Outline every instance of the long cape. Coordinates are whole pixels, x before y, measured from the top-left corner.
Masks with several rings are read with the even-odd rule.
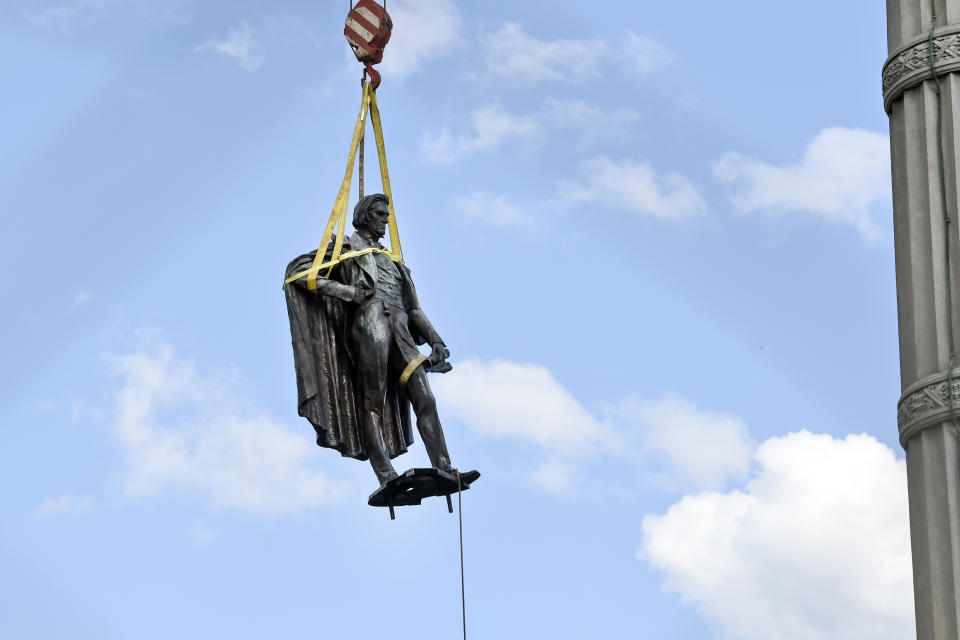
[[[308,420],[316,430],[318,446],[335,449],[344,456],[362,460],[367,459],[367,451],[360,427],[358,409],[362,404],[346,337],[353,305],[328,296],[309,291],[291,282],[284,288],[290,325],[298,392],[298,414]],[[399,389],[398,381],[392,379],[388,384],[382,429],[388,455],[392,458],[404,453],[413,442],[409,400]],[[286,278],[311,267],[316,251],[295,258],[287,267]]]

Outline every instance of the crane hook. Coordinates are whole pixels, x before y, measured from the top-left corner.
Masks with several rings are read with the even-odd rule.
[[[393,24],[385,6],[385,1],[382,6],[373,0],[359,0],[354,4],[352,0],[350,4],[351,8],[345,22],[344,34],[357,59],[365,65],[363,78],[369,77],[374,90],[379,86],[381,79],[380,74],[371,66],[382,61],[384,49],[390,38]]]

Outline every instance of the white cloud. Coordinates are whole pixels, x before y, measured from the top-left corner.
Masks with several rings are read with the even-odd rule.
[[[295,431],[247,406],[241,394],[223,374],[201,373],[191,361],[178,358],[171,347],[162,343],[152,348],[112,358],[113,369],[119,382],[113,423],[126,459],[121,483],[130,497],[157,496],[171,490],[192,491],[207,497],[214,507],[278,514],[301,511],[334,500],[341,490],[311,465],[317,454],[316,447],[303,430]]]
[[[469,132],[454,136],[445,124],[437,134],[426,136],[421,143],[421,156],[425,161],[435,164],[449,164],[465,153],[491,149],[505,142],[534,138],[540,131],[540,125],[535,117],[519,116],[509,113],[500,104],[492,104],[481,107],[470,114],[470,128]]]
[[[21,16],[37,27],[65,32],[73,32],[96,23],[105,18],[125,12],[135,11],[139,17],[157,23],[182,25],[190,21],[190,17],[165,6],[160,6],[150,0],[62,0],[58,2],[51,2],[47,0],[31,0],[25,3],[32,7],[21,10]]]
[[[525,33],[521,25],[514,23],[507,23],[500,30],[486,37],[487,67],[496,74],[533,81],[542,80],[576,80],[596,73],[601,60],[608,55],[608,48],[605,42],[598,38],[587,40],[563,39],[548,41],[537,39]]]
[[[456,375],[439,377],[433,384],[442,396],[442,406],[480,434],[495,438],[513,437],[535,443],[552,452],[573,456],[579,456],[609,445],[614,436],[611,430],[592,415],[561,385],[545,367],[529,364],[519,364],[501,360],[490,361],[468,360],[456,364]]]
[[[687,400],[672,394],[656,400],[630,400],[618,406],[616,413],[622,421],[634,424],[643,451],[663,458],[666,469],[666,476],[670,482],[700,489],[721,489],[728,481],[744,478],[749,472],[755,446],[743,421],[738,417],[730,414],[703,411]]]
[[[70,494],[65,494],[55,498],[44,500],[36,510],[37,515],[46,516],[50,516],[87,511],[92,505],[92,501],[86,497],[81,497]]]
[[[243,70],[250,72],[255,71],[261,67],[265,59],[263,46],[256,36],[254,30],[244,21],[239,27],[229,29],[227,37],[223,39],[209,37],[202,43],[194,48],[194,52],[201,52],[210,51],[234,60]]]
[[[69,0],[34,10],[25,10],[21,13],[25,19],[39,27],[58,30],[72,30],[93,23],[103,15],[106,5],[105,0]]]
[[[735,187],[731,197],[734,205],[739,211],[775,215],[793,213],[814,215],[832,222],[853,226],[867,239],[872,240],[879,236],[881,228],[871,213],[880,204],[889,212],[891,194],[890,179],[889,141],[886,135],[858,129],[828,128],[820,132],[809,144],[801,161],[793,165],[777,166],[732,152],[725,153],[714,165],[714,174],[720,180]]]
[[[495,74],[531,82],[548,81],[578,82],[598,75],[602,66],[615,64],[639,73],[647,73],[665,67],[672,59],[672,54],[662,45],[654,40],[628,32],[622,42],[612,42],[601,38],[541,40],[527,34],[519,24],[507,23],[498,31],[487,36],[484,43],[487,50],[487,68]]]
[[[249,72],[255,71],[262,67],[266,58],[265,47],[261,36],[271,43],[296,44],[305,43],[315,49],[320,48],[321,42],[317,35],[303,19],[293,14],[283,13],[263,19],[258,28],[252,28],[245,20],[237,27],[229,29],[226,38],[211,36],[193,49],[195,53],[211,52],[232,60],[242,69]]]
[[[495,195],[482,191],[478,191],[469,195],[456,198],[453,203],[453,207],[462,217],[465,221],[486,224],[502,228],[518,228],[529,227],[535,222],[535,217],[527,207],[523,207],[509,200],[505,195]]]
[[[630,107],[601,107],[582,100],[565,100],[549,98],[545,101],[543,111],[545,120],[558,127],[574,127],[580,130],[581,143],[585,144],[612,139],[623,135],[624,128],[640,120],[640,112]]]
[[[207,545],[214,541],[218,534],[212,529],[202,524],[197,524],[193,529],[192,534],[195,541],[202,545]]]
[[[287,41],[303,41],[309,44],[312,48],[319,49],[321,45],[321,41],[305,20],[295,15],[287,13],[283,13],[278,16],[270,17],[265,22],[265,29],[270,32],[273,37]]]
[[[533,485],[547,492],[562,496],[571,495],[574,491],[574,487],[578,482],[580,474],[575,464],[554,459],[545,461],[538,465],[527,477]]]
[[[704,489],[744,478],[753,464],[755,472],[742,490],[697,493],[685,496],[661,515],[648,515],[644,521],[640,556],[665,575],[664,587],[694,604],[720,637],[744,640],[832,640],[836,638],[893,639],[912,634],[912,599],[905,466],[890,449],[867,435],[851,435],[843,439],[804,431],[770,439],[755,448],[741,419],[732,415],[702,410],[673,394],[654,401],[628,399],[602,420],[586,409],[543,367],[502,361],[469,360],[456,365],[455,373],[435,381],[442,406],[479,435],[531,443],[540,447],[545,457],[527,476],[536,487],[561,496],[573,494],[582,482],[579,465],[586,456],[616,457],[644,465],[651,455],[663,455],[676,478]]]
[[[637,122],[640,118],[639,111],[629,107],[601,107],[582,100],[565,100],[547,97],[541,108],[527,115],[520,115],[509,112],[499,103],[489,104],[474,110],[470,115],[469,130],[455,136],[447,125],[442,126],[439,131],[425,135],[421,143],[421,156],[427,162],[435,164],[449,164],[468,153],[492,149],[509,142],[521,141],[538,144],[546,127],[578,129],[581,144],[588,144],[610,139],[622,134],[625,127]]]
[[[674,395],[655,400],[629,399],[602,417],[590,412],[542,366],[497,360],[489,361],[473,359],[457,363],[453,374],[436,378],[434,385],[445,413],[453,415],[481,436],[500,439],[511,438],[537,445],[546,458],[528,477],[536,486],[558,494],[570,494],[577,478],[577,464],[587,458],[598,456],[612,457],[662,469],[658,481],[698,489],[719,487],[728,480],[742,477],[748,472],[754,447],[741,420],[731,415],[700,410],[692,403]]]
[[[664,68],[673,62],[674,54],[662,44],[654,39],[636,34],[628,30],[622,52],[620,52],[627,64],[637,72],[643,74],[655,72]]]
[[[558,184],[559,196],[563,203],[577,205],[588,204],[666,219],[688,218],[705,211],[705,203],[695,187],[687,178],[674,173],[658,174],[646,160],[614,160],[604,155],[585,161],[582,169],[586,176],[583,182],[562,181]]]
[[[74,290],[69,310],[71,311],[75,311],[92,301],[96,297],[90,292],[83,289]]]
[[[720,637],[747,640],[828,640],[839,638],[882,640],[914,636],[905,464],[889,448],[866,435],[851,435],[842,440],[805,431],[767,440],[755,452],[760,471],[741,492],[688,494],[662,515],[648,515],[643,522],[643,541],[639,556],[665,574],[664,588],[695,604],[706,619],[720,631]]]
[[[386,79],[401,81],[421,68],[426,62],[447,56],[457,49],[462,39],[462,22],[456,5],[450,0],[391,0],[387,8],[395,26],[385,50],[383,62],[377,66]]]

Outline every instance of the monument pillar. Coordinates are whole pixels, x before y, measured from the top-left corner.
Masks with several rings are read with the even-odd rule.
[[[950,381],[951,351],[960,349],[960,195],[958,191],[958,151],[960,140],[960,0],[887,0],[888,58],[882,70],[884,108],[889,113],[902,396],[897,414],[901,445],[906,449],[917,640],[957,640],[960,636],[960,452],[950,405],[960,421],[960,351],[955,356]],[[931,44],[930,32],[935,10],[937,16]],[[934,72],[939,79],[939,96]]]

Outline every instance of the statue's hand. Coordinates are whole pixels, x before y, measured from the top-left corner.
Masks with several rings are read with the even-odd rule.
[[[355,286],[353,296],[353,302],[358,303],[362,302],[371,296],[372,292],[370,289],[363,286]]]
[[[444,344],[439,342],[432,345],[432,352],[428,360],[430,365],[435,367],[445,361],[451,354]]]
[[[448,361],[444,361],[437,365],[431,365],[427,366],[426,370],[432,373],[446,373],[452,370],[452,366]]]

